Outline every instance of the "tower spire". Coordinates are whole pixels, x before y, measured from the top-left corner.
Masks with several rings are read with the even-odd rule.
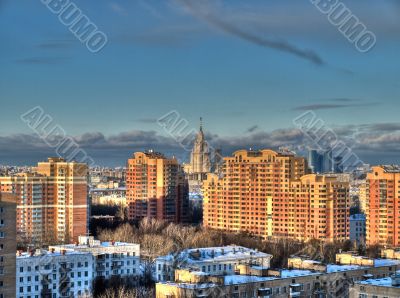
[[[200,119],[200,131],[203,131],[203,121],[201,116]]]

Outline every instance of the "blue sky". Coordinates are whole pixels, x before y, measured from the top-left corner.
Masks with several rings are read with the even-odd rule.
[[[380,163],[373,153],[382,144],[382,162],[396,162],[397,155],[399,99],[400,45],[400,5],[394,0],[343,1],[352,11],[377,37],[377,44],[369,53],[361,53],[307,0],[203,1],[197,10],[189,9],[185,0],[121,0],[75,1],[78,7],[108,36],[109,42],[101,52],[94,54],[87,50],[40,0],[0,0],[0,99],[0,163],[28,163],[44,156],[48,151],[43,148],[36,152],[37,147],[28,136],[33,133],[18,116],[38,104],[49,114],[71,135],[80,140],[84,146],[86,136],[101,135],[100,139],[91,141],[106,145],[108,151],[95,150],[100,159],[106,157],[109,164],[123,163],[125,155],[142,147],[151,147],[175,151],[160,142],[165,134],[154,120],[175,109],[194,127],[198,127],[198,118],[202,115],[211,139],[226,147],[227,154],[236,147],[250,146],[252,134],[263,134],[266,141],[256,144],[260,146],[274,146],[278,143],[269,141],[272,133],[294,129],[292,119],[308,109],[313,109],[329,126],[336,128],[346,136],[352,131],[363,131],[355,147],[371,163]],[[311,52],[323,61],[322,65],[281,50],[259,45],[204,17],[204,12],[246,34],[264,40],[278,41],[300,50]],[[111,143],[120,135],[132,134],[132,143]],[[293,144],[293,139],[282,139],[280,144]],[[148,133],[158,135],[146,143]],[[376,131],[376,127],[385,127],[385,131]],[[371,141],[376,147],[367,146]]]

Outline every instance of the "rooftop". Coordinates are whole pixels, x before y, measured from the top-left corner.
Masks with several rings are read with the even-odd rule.
[[[217,247],[212,247],[193,249],[188,249],[181,252],[179,256],[180,258],[184,258],[188,263],[192,263],[203,262],[207,260],[219,261],[228,260],[236,260],[254,258],[272,258],[272,255],[261,252],[248,248],[240,246],[232,245],[231,246]],[[158,261],[172,261],[175,257],[171,254],[157,258]]]

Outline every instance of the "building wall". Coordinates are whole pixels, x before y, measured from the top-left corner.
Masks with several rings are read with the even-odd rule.
[[[370,298],[368,297],[375,298],[373,297],[382,298],[380,297],[395,298],[400,297],[400,288],[398,287],[381,287],[372,285],[356,284],[350,288],[349,294],[349,298]]]
[[[181,167],[175,158],[169,159],[158,153],[152,152],[143,153],[138,151],[127,163],[127,178],[126,183],[127,191],[126,196],[129,209],[129,219],[134,220],[139,220],[146,217],[178,223],[187,221],[188,195],[188,185]]]
[[[355,214],[350,217],[350,240],[355,242],[359,244],[364,244],[366,240],[366,223],[365,216],[362,214]]]
[[[367,244],[376,244],[396,246],[400,246],[400,221],[399,217],[400,213],[400,194],[399,190],[400,178],[400,171],[386,171],[384,167],[378,166],[376,167],[372,167],[372,172],[367,174],[367,195],[366,216],[367,238]]]
[[[67,297],[79,297],[79,295],[88,294],[92,293],[92,288],[94,263],[93,256],[88,253],[64,253],[66,254],[44,252],[43,254],[27,254],[17,257],[17,269],[16,275],[17,281],[15,286],[18,298],[40,297],[50,297],[54,298]]]
[[[7,297],[15,297],[16,269],[16,258],[15,254],[16,250],[16,196],[9,194],[0,192],[0,264],[0,271],[1,269],[0,280],[4,285],[0,288],[0,297],[6,298]]]
[[[197,284],[163,283],[156,283],[156,298],[163,298],[206,297],[257,297],[259,294],[259,290],[269,289],[270,293],[264,296],[277,298],[298,297],[315,297],[317,291],[322,295],[318,297],[348,297],[349,289],[353,282],[357,281],[364,280],[363,274],[371,274],[374,278],[381,277],[387,277],[394,273],[396,269],[394,266],[385,267],[366,268],[333,273],[315,273],[304,276],[292,276],[285,278],[279,278],[262,281],[251,282],[240,284],[231,283],[229,284],[216,284],[205,283]],[[397,296],[388,296],[391,297],[399,297]]]
[[[331,240],[346,240],[349,235],[349,183],[333,176],[307,175],[308,170],[304,158],[286,154],[282,154],[269,150],[262,150],[257,152],[242,150],[234,152],[233,157],[224,157],[223,173],[222,178],[216,175],[210,174],[204,184],[203,225],[211,228],[230,231],[245,231],[265,238],[276,237],[289,237],[304,240],[314,238]]]

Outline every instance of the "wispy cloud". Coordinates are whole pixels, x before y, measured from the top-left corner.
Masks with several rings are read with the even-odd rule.
[[[246,132],[251,133],[257,130],[258,128],[259,130],[259,126],[257,125],[256,125],[249,127],[246,131]]]
[[[112,11],[120,15],[126,16],[128,14],[125,8],[123,7],[119,4],[115,2],[111,2],[109,5]]]
[[[302,49],[284,40],[277,40],[266,38],[245,30],[228,21],[224,20],[221,15],[211,7],[208,2],[195,2],[191,0],[175,0],[179,3],[196,17],[206,22],[212,26],[224,32],[242,39],[257,45],[287,53],[308,61],[316,65],[325,65],[326,63],[319,54],[314,51],[307,49]]]
[[[37,47],[41,49],[52,50],[60,50],[71,48],[75,42],[74,40],[48,40],[50,41],[43,42],[38,44]]]
[[[65,63],[71,57],[28,57],[30,58],[25,58],[14,60],[15,62],[19,64],[32,65],[52,65],[56,64]]]
[[[366,107],[379,105],[379,103],[377,102],[362,102],[361,100],[349,98],[331,98],[333,99],[324,100],[324,102],[322,103],[318,103],[306,105],[302,105],[294,107],[292,110],[296,111],[319,110],[338,109],[358,107]]]

